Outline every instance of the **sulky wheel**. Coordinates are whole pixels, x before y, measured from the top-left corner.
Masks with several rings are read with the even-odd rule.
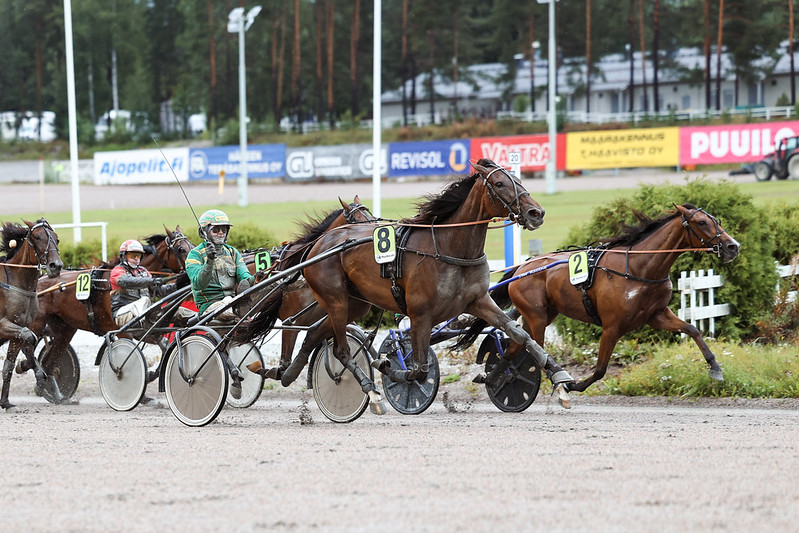
[[[228,353],[231,363],[237,367],[242,376],[242,393],[240,399],[234,399],[229,389],[227,396],[226,403],[230,406],[236,408],[247,408],[254,404],[260,396],[263,390],[265,379],[262,375],[250,371],[246,368],[249,364],[259,361],[262,368],[264,364],[262,356],[258,348],[253,344],[247,343],[242,345],[230,346],[228,349]]]
[[[541,371],[531,354],[525,350],[519,353],[514,359],[496,388],[491,388],[486,383],[486,391],[493,404],[503,412],[521,412],[528,408],[534,401],[539,391],[541,380]],[[499,361],[500,357],[496,339],[493,335],[487,335],[479,347],[478,358],[485,357],[485,372],[488,373]],[[503,351],[508,345],[509,340],[503,336],[501,342]]]
[[[105,348],[99,365],[99,384],[102,395],[108,405],[116,411],[129,411],[138,405],[144,395],[147,383],[148,368],[145,357],[135,341],[128,339],[118,339]]]
[[[382,375],[383,390],[387,400],[400,414],[413,415],[423,413],[434,401],[440,384],[440,372],[438,360],[434,349],[428,348],[428,354],[429,374],[424,382],[411,381],[407,382],[395,382],[386,374]],[[400,364],[400,357],[397,353],[397,343],[399,345],[405,367],[412,363],[412,350],[410,338],[404,337],[400,340],[393,339],[389,336],[384,341],[380,348],[380,356],[390,360],[393,369],[405,368]]]
[[[229,374],[223,355],[219,350],[213,351],[217,345],[214,338],[204,335],[190,335],[181,339],[179,347],[174,343],[166,354],[168,358],[164,372],[165,394],[170,408],[177,419],[188,426],[199,427],[212,422],[218,415],[224,406],[229,386]]]
[[[333,346],[333,339],[329,339],[316,348],[312,356],[311,367],[311,384],[315,400],[319,408],[325,416],[333,422],[346,423],[357,419],[365,410],[369,402],[369,396],[363,392],[359,383],[351,372],[345,368],[334,355]],[[365,372],[370,379],[374,382],[374,373],[370,363],[372,359],[372,354],[368,354],[365,347],[363,333],[353,328],[348,328],[347,335],[347,340],[350,352],[361,370]]]
[[[54,378],[62,395],[65,400],[73,397],[78,387],[80,379],[80,369],[79,360],[75,350],[71,345],[59,346],[44,342],[37,355],[46,374]],[[41,389],[42,395],[48,402],[54,403],[55,399],[48,388]]]

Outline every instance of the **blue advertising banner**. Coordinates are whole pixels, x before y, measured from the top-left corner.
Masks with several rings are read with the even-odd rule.
[[[466,174],[469,169],[469,140],[446,140],[442,141],[389,143],[389,177],[458,174]]]
[[[191,148],[189,156],[189,180],[218,179],[221,171],[224,170],[226,178],[236,179],[240,173],[241,150],[239,146],[223,146],[207,148]],[[286,154],[285,144],[273,144],[269,145],[247,145],[247,170],[248,178],[279,178],[285,175],[284,163]]]

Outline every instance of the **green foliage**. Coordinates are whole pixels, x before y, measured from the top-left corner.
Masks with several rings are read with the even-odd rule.
[[[514,97],[512,107],[514,112],[521,113],[527,111],[530,106],[530,101],[529,97],[525,94],[519,94]]]
[[[778,203],[769,207],[769,221],[775,244],[773,255],[774,260],[784,265],[789,264],[794,257],[799,253],[799,206],[782,203]]]
[[[789,291],[797,288],[791,284],[787,283],[782,286],[775,299],[774,305],[769,309],[765,309],[755,323],[755,331],[752,335],[755,341],[766,344],[795,343],[799,341],[799,301],[790,299],[788,295]]]
[[[585,246],[616,234],[622,225],[635,223],[633,210],[637,210],[654,218],[665,212],[674,204],[693,203],[716,217],[723,228],[741,244],[741,254],[731,263],[722,263],[713,255],[706,253],[683,253],[674,264],[671,274],[674,287],[680,271],[711,269],[723,276],[724,284],[716,293],[716,301],[732,304],[733,313],[716,321],[717,334],[735,339],[752,332],[752,318],[770,306],[777,281],[774,265],[774,240],[766,210],[755,206],[751,196],[743,194],[731,181],[714,183],[704,179],[687,180],[684,185],[642,185],[633,197],[615,199],[609,203],[595,208],[590,222],[585,226],[570,229],[568,240],[561,246],[572,245]],[[598,338],[599,328],[562,318],[558,323],[566,333],[587,339]],[[674,339],[673,334],[653,331],[645,327],[631,334],[637,339],[645,341]],[[675,293],[670,306],[675,310],[679,305],[679,295]]]
[[[216,144],[220,146],[237,145],[239,144],[239,124],[238,120],[231,118],[226,121],[224,126],[221,129],[216,139]]]
[[[795,346],[783,345],[767,347],[734,345],[727,343],[709,343],[723,370],[725,381],[719,382],[711,379],[706,371],[707,364],[697,348],[690,340],[676,346],[659,348],[647,362],[626,368],[618,376],[604,379],[604,386],[588,390],[594,393],[640,396],[655,395],[693,397],[795,398],[799,397],[799,359]]]
[[[786,93],[781,93],[779,97],[778,97],[776,101],[775,106],[779,107],[786,106],[790,106],[791,104],[790,99],[787,95]]]
[[[229,236],[228,243],[240,250],[250,250],[262,248],[270,248],[280,243],[267,229],[261,228],[250,222],[244,222],[246,223],[236,224]]]
[[[59,244],[59,253],[65,268],[84,268],[99,264],[103,261],[100,252],[102,247],[99,239],[93,240],[85,240],[77,244],[71,242]],[[110,253],[109,259],[113,258],[113,252],[117,249],[113,249]]]

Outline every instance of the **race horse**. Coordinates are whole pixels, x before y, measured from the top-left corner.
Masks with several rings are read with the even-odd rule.
[[[678,318],[668,306],[672,296],[672,284],[669,274],[673,264],[684,251],[703,250],[713,253],[725,262],[732,261],[739,253],[740,244],[724,230],[713,216],[691,204],[684,204],[654,220],[639,212],[634,212],[639,224],[626,227],[617,235],[595,248],[571,249],[533,258],[506,274],[490,295],[503,310],[513,304],[524,319],[524,327],[536,341],[543,345],[545,329],[559,313],[584,323],[594,323],[602,328],[597,360],[593,373],[580,382],[561,384],[569,390],[581,392],[603,377],[616,344],[623,335],[646,324],[654,329],[687,334],[695,341],[709,366],[710,377],[723,381],[721,368],[696,327]],[[587,252],[581,257],[574,257],[572,263],[588,261],[587,280],[574,284],[570,281],[569,258],[580,252]],[[485,324],[477,319],[456,346],[463,347],[472,343]],[[513,358],[523,347],[512,342],[505,353]],[[568,397],[561,396],[561,403],[568,408]]]
[[[1,262],[0,283],[0,338],[10,342],[2,370],[3,381],[2,392],[0,396],[0,407],[7,410],[15,407],[8,400],[12,371],[20,346],[26,342],[35,344],[36,336],[29,328],[37,314],[38,304],[36,288],[40,269],[45,270],[50,279],[58,276],[63,265],[58,248],[58,236],[46,220],[42,218],[33,223],[23,220],[24,225],[19,225],[9,222],[3,223],[1,231],[0,253],[5,254],[5,259]],[[54,386],[42,368],[31,354],[28,358],[32,368],[36,369],[37,385],[43,387]]]
[[[282,245],[275,258],[275,272],[279,272],[288,265],[296,264],[317,240],[328,230],[350,224],[366,223],[375,219],[356,194],[352,203],[347,204],[339,198],[342,208],[332,211],[320,218],[312,217],[299,223],[300,227],[299,233],[292,242]],[[278,314],[283,326],[309,326],[324,318],[325,312],[317,304],[304,279],[298,279],[286,283]],[[285,371],[292,362],[292,357],[299,330],[286,328],[281,330],[281,355],[278,368],[261,369],[260,362],[253,363],[251,370],[272,379],[281,379]],[[254,261],[247,261],[251,273],[255,274]],[[307,363],[307,355],[302,351],[300,357],[305,357],[300,369]]]
[[[88,270],[74,270],[66,271],[51,279],[43,277],[38,281],[39,301],[38,312],[30,327],[36,335],[45,339],[46,345],[42,362],[51,357],[59,357],[68,347],[77,330],[89,331],[101,336],[110,331],[118,329],[111,312],[110,279],[110,270],[120,262],[118,257],[111,261],[91,270],[91,287],[89,297],[84,300],[77,300],[75,284],[78,275]],[[142,239],[145,243],[141,264],[153,274],[178,274],[184,271],[186,257],[194,246],[178,225],[173,232],[164,226],[165,233],[151,235]],[[36,342],[22,346],[28,358],[17,365],[16,371],[21,374],[30,369],[30,356],[35,349]]]
[[[302,270],[313,295],[328,315],[326,320],[334,338],[334,354],[344,367],[351,371],[369,398],[371,412],[382,414],[385,408],[376,386],[351,356],[346,338],[346,324],[361,317],[374,305],[389,311],[407,315],[411,321],[411,335],[414,359],[408,370],[393,369],[387,360],[377,360],[372,365],[397,381],[424,381],[428,373],[428,349],[433,325],[466,312],[482,318],[492,325],[502,329],[515,341],[528,347],[542,367],[554,363],[520,326],[513,321],[493,302],[488,293],[490,274],[484,248],[489,222],[496,217],[507,217],[529,230],[537,229],[543,222],[545,211],[529,194],[518,179],[489,159],[480,159],[474,166],[476,173],[452,183],[440,194],[428,196],[420,205],[416,217],[402,220],[396,227],[396,243],[382,242],[392,233],[384,223],[378,222],[345,226],[328,231],[312,246],[305,260],[310,263],[316,256],[322,256]],[[239,333],[246,340],[264,333],[273,324],[282,296],[278,288],[272,301],[266,303],[250,324]],[[325,339],[325,325],[308,332],[301,352]],[[397,256],[382,273],[375,250],[387,250],[394,246]],[[561,371],[553,379],[571,381],[571,377]]]

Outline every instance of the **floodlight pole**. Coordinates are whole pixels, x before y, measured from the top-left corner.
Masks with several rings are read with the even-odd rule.
[[[72,20],[71,0],[64,0],[65,33],[66,47],[67,78],[69,137],[72,203],[73,219],[73,236],[76,243],[80,242],[82,238],[79,182],[76,104],[74,66]]]
[[[246,101],[245,39],[245,33],[261,10],[261,6],[254,6],[245,16],[243,8],[239,7],[232,10],[229,15],[228,31],[232,33],[238,32],[239,36],[239,86],[240,130],[240,174],[237,181],[238,185],[239,199],[238,205],[245,208],[248,204],[247,189],[248,183],[247,160],[247,124]]]
[[[548,52],[549,64],[549,90],[548,94],[549,98],[548,123],[549,139],[549,158],[546,165],[545,175],[546,183],[546,194],[553,194],[557,191],[555,183],[556,177],[557,139],[556,108],[557,78],[556,80],[556,50],[555,27],[555,4],[556,0],[549,0],[549,48]]]

